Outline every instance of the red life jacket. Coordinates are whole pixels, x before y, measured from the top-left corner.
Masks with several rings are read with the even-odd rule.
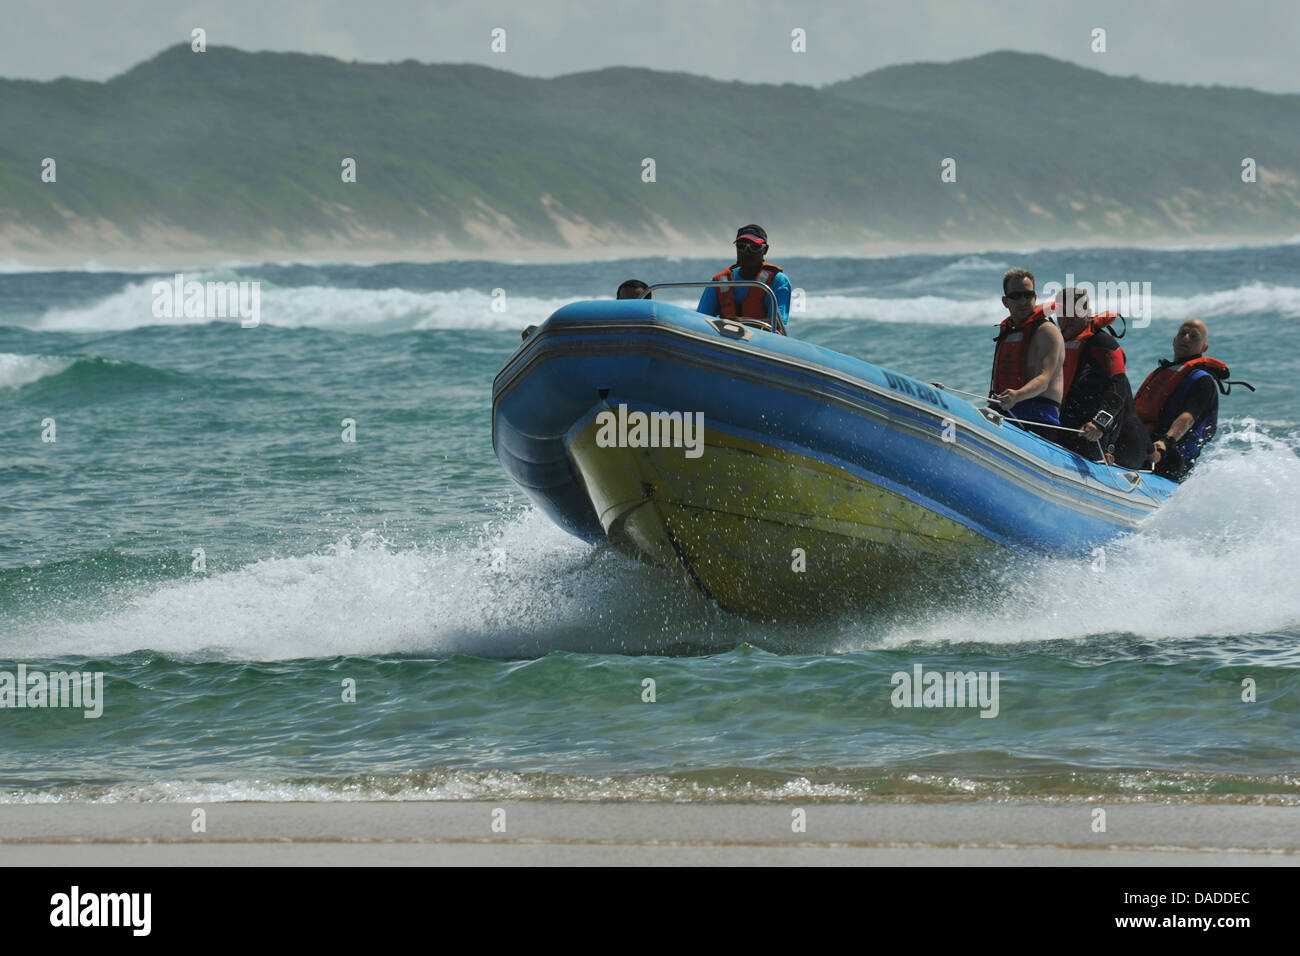
[[[1135,396],[1135,406],[1138,417],[1146,427],[1149,434],[1154,432],[1164,405],[1185,378],[1197,369],[1204,369],[1217,379],[1226,379],[1230,373],[1227,365],[1216,359],[1203,355],[1182,362],[1160,366],[1148,375]]]
[[[737,311],[735,292],[735,288],[718,288],[719,316],[726,318],[745,318],[769,321],[767,295],[761,291],[749,285],[739,311]],[[764,262],[755,280],[770,286],[776,274],[783,270],[778,266]],[[742,277],[732,273],[739,268],[734,265],[712,277],[714,281],[734,280]]]
[[[1093,335],[1111,325],[1120,314],[1113,312],[1106,312],[1092,317],[1088,326],[1073,339],[1065,342],[1063,373],[1063,397],[1069,394],[1080,360],[1087,350],[1089,341]],[[1125,371],[1125,358],[1122,348],[1108,353],[1107,370],[1108,376],[1113,376]]]
[[[1008,390],[1018,388],[1024,384],[1029,343],[1036,329],[1049,320],[1044,310],[1052,305],[1037,307],[1023,325],[1016,327],[1009,316],[1002,321],[996,342],[990,396],[994,396]]]

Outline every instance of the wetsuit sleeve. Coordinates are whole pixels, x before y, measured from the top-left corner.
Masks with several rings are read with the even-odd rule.
[[[1131,386],[1125,373],[1124,355],[1117,340],[1109,333],[1103,330],[1092,337],[1087,348],[1087,361],[1105,381],[1096,410],[1108,412],[1112,417],[1112,425],[1103,431],[1106,441],[1114,441],[1123,425],[1125,408],[1132,395]]]
[[[1091,338],[1089,349],[1092,357],[1106,378],[1113,378],[1126,372],[1124,355],[1117,340],[1107,331],[1103,330]]]
[[[1199,370],[1196,377],[1191,385],[1182,411],[1190,413],[1194,420],[1198,421],[1211,410],[1216,398],[1216,386],[1213,377]]]
[[[707,315],[718,316],[720,309],[716,288],[710,287],[705,289],[701,297],[696,311]]]
[[[1102,394],[1098,410],[1104,410],[1112,416],[1112,425],[1103,432],[1109,439],[1113,439],[1123,424],[1126,395],[1131,395],[1131,390],[1126,375],[1122,372],[1108,378]]]
[[[780,272],[774,279],[773,287],[783,324],[788,324],[792,292],[792,287],[790,281],[784,272]]]

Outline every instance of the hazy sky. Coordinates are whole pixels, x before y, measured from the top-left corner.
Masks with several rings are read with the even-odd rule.
[[[210,45],[232,45],[249,50],[299,51],[367,61],[475,62],[527,75],[550,76],[613,65],[631,65],[750,81],[821,84],[851,77],[887,65],[925,60],[949,61],[1003,48],[1038,52],[1110,73],[1170,82],[1249,86],[1274,92],[1300,92],[1300,2],[1285,0],[1008,0],[997,2],[949,0],[809,0],[800,3],[775,0],[365,0],[4,0],[0,47],[0,77],[40,79],[64,76],[104,80],[178,42],[188,42],[191,28],[204,27]],[[505,28],[506,53],[490,52],[491,30]],[[1106,53],[1091,51],[1093,28],[1106,29]],[[791,52],[791,30],[806,31],[806,53]]]

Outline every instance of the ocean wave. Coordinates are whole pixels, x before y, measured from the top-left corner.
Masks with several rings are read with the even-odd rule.
[[[538,297],[502,290],[412,291],[400,288],[378,290],[324,286],[279,287],[265,280],[258,280],[258,321],[272,327],[380,332],[434,330],[516,330],[542,322],[561,306],[588,298],[584,293]],[[960,297],[936,295],[817,294],[810,290],[802,304],[795,302],[790,324],[831,319],[939,326],[975,326],[996,324],[1005,313],[997,296]],[[1096,302],[1127,315],[1163,321],[1268,314],[1288,318],[1300,318],[1300,287],[1256,282],[1187,296],[1151,295],[1149,302],[1130,301],[1126,286],[1115,302]],[[240,323],[240,317],[154,316],[153,280],[129,284],[120,291],[85,306],[47,311],[34,324],[39,331],[84,332],[122,331],[156,325],[202,325],[212,322]],[[950,279],[975,270],[1001,270],[1004,263],[969,256],[901,284],[928,288],[945,276]],[[199,281],[251,281],[234,268],[186,276]],[[692,309],[698,299],[665,294],[660,301]]]
[[[415,292],[396,288],[377,290],[313,286],[281,288],[259,279],[258,322],[274,327],[330,329],[348,331],[389,331],[443,329],[515,330],[544,321],[551,313],[574,299],[499,295],[473,290]],[[154,281],[129,284],[121,291],[89,305],[71,309],[51,310],[42,315],[35,326],[41,331],[72,332],[124,331],[150,326],[204,325],[213,322],[241,322],[238,313],[225,317],[154,315]],[[250,281],[232,272],[222,275],[196,275],[186,278],[201,281]]]
[[[382,332],[436,330],[516,330],[545,321],[554,311],[586,296],[539,298],[506,294],[503,298],[477,290],[414,292],[401,289],[373,290],[327,287],[265,288],[260,291],[260,323],[273,327]],[[934,296],[892,298],[836,295],[808,295],[805,309],[791,315],[792,324],[811,319],[857,319],[883,322],[940,325],[975,325],[997,323],[1000,307],[996,299],[960,300]],[[86,307],[45,312],[36,325],[40,331],[65,332],[123,331],[158,325],[203,325],[213,322],[238,323],[240,318],[154,317],[152,283],[138,283]],[[662,297],[660,301],[689,309],[694,308],[697,298]]]
[[[1300,805],[1300,781],[1294,775],[1078,769],[1054,773],[1023,773],[1008,778],[876,768],[813,772],[808,775],[733,767],[672,773],[651,773],[602,776],[565,773],[435,767],[429,769],[328,778],[300,779],[169,780],[141,783],[87,784],[0,791],[0,805],[76,802],[102,804],[137,803],[307,802],[314,803],[535,800],[540,799],[586,802],[760,803],[779,802],[897,802],[973,800],[1054,803],[1101,796],[1110,803],[1173,802]]]
[[[934,270],[918,275],[899,284],[898,288],[924,288],[935,284],[953,280],[962,281],[968,279],[968,273],[991,273],[998,277],[1012,266],[1009,262],[975,255],[968,255]]]
[[[60,374],[72,366],[77,359],[71,357],[34,355],[10,353],[0,353],[0,389],[14,389],[31,384],[43,378]]]
[[[792,313],[790,323],[793,330],[801,320],[851,319],[893,323],[919,324],[949,326],[988,325],[1000,321],[997,300],[981,299],[961,300],[935,296],[924,296],[893,298],[828,295],[809,295],[806,300],[806,311]]]
[[[960,326],[996,324],[1006,312],[997,298],[961,299],[933,296],[891,298],[808,295],[806,302],[806,311],[792,315],[792,324],[805,319],[859,319],[890,323]],[[1189,318],[1218,318],[1252,314],[1272,314],[1287,318],[1300,318],[1300,287],[1252,283],[1231,289],[1181,296],[1151,295],[1148,318],[1159,321],[1184,321]],[[1132,302],[1126,293],[1107,306],[1130,316],[1146,312],[1148,304]]]
[[[1185,297],[1152,295],[1152,313],[1154,318],[1182,321],[1192,317],[1203,318],[1228,317],[1247,314],[1274,314],[1287,318],[1300,318],[1300,287],[1252,283],[1231,289],[1197,294]]]
[[[137,363],[95,356],[46,356],[0,353],[0,388],[21,388],[35,386],[40,390],[56,389],[65,391],[80,405],[90,399],[123,392],[137,392],[154,386],[187,382],[188,375]]]
[[[590,777],[570,774],[438,768],[428,770],[309,781],[236,780],[225,782],[175,781],[139,784],[75,785],[64,790],[0,791],[0,804],[36,804],[74,801],[106,804],[125,803],[197,803],[243,801],[273,802],[446,801],[541,798],[580,801],[664,801],[685,802],[860,799],[872,795],[867,787],[817,782],[799,776],[784,782],[768,782],[776,774],[762,774],[769,780],[704,783],[681,774],[652,774],[617,777]]]

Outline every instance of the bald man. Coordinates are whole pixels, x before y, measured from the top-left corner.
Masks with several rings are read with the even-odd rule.
[[[1218,394],[1217,380],[1226,380],[1230,371],[1224,363],[1205,355],[1208,345],[1208,329],[1200,319],[1189,319],[1181,325],[1173,340],[1173,362],[1161,359],[1159,367],[1150,374],[1139,389],[1135,399],[1136,411],[1154,442],[1154,472],[1179,482],[1187,477],[1202,449],[1214,436],[1217,428]]]

